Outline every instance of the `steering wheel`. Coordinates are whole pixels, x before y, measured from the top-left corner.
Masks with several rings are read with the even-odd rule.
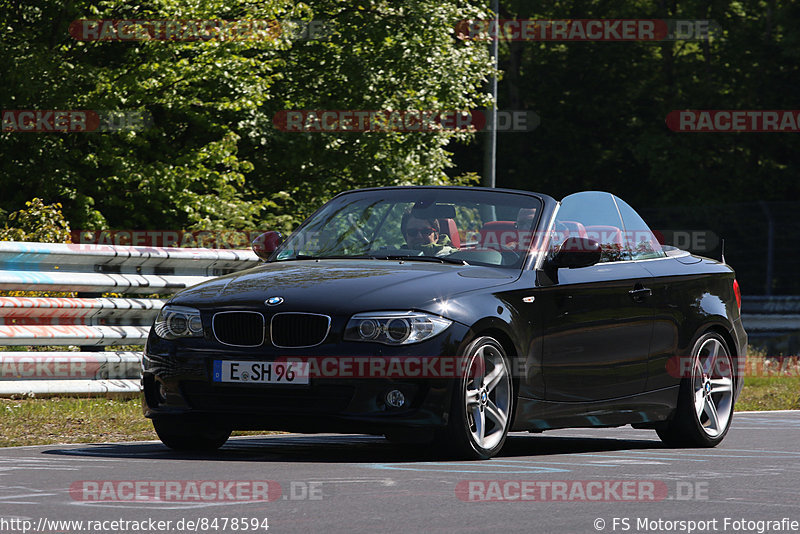
[[[513,247],[503,244],[498,243],[499,251],[504,257],[503,260],[503,264],[513,264],[517,262],[521,258],[523,253],[519,249],[519,245]],[[506,254],[513,254],[513,260],[507,263],[505,257]]]

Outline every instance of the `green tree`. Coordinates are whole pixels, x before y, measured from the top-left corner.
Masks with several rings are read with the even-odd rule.
[[[447,144],[468,138],[464,133],[298,134],[281,132],[272,127],[272,115],[283,109],[465,109],[486,101],[480,90],[490,68],[485,46],[457,40],[453,30],[458,19],[482,17],[483,11],[465,1],[317,1],[306,4],[283,0],[253,3],[242,0],[152,0],[145,3],[83,0],[67,3],[43,0],[36,5],[0,0],[0,72],[4,72],[0,93],[3,109],[60,109],[139,110],[152,115],[152,125],[141,131],[73,134],[0,132],[0,208],[11,212],[34,195],[62,203],[73,228],[180,228],[203,229],[276,227],[285,231],[334,193],[352,186],[449,182],[445,170],[453,166]],[[164,42],[81,42],[68,36],[69,23],[81,19],[231,19],[320,20],[332,30],[329,40],[305,40],[285,32],[271,40]]]
[[[295,203],[297,214],[302,217],[338,192],[355,187],[424,184],[470,183],[468,179],[449,178],[446,172],[453,167],[449,144],[469,140],[469,134],[448,132],[290,133],[278,132],[267,125],[274,114],[285,109],[382,110],[459,110],[485,106],[489,100],[481,90],[491,70],[486,44],[456,39],[454,30],[458,20],[485,17],[487,11],[463,1],[411,0],[402,2],[378,0],[351,2],[328,0],[312,2],[315,17],[324,21],[331,34],[330,39],[294,42],[292,47],[281,54],[284,59],[283,74],[274,87],[276,97],[264,106],[259,128],[253,131],[248,150],[256,169],[252,179],[262,191],[280,190],[288,193]]]
[[[70,243],[70,227],[61,211],[62,205],[57,203],[46,206],[40,198],[35,198],[25,203],[26,208],[12,213],[8,217],[4,227],[0,229],[0,241],[28,241],[54,243]]]
[[[499,109],[530,109],[541,117],[541,125],[531,133],[499,133],[497,186],[543,191],[559,198],[582,189],[603,189],[619,194],[636,206],[659,204],[695,204],[797,198],[800,194],[800,137],[795,133],[675,133],[666,128],[665,119],[669,111],[689,109],[797,109],[797,89],[800,85],[800,5],[785,0],[699,1],[646,2],[633,0],[612,3],[580,0],[554,0],[532,3],[521,0],[502,0],[502,18],[543,19],[712,19],[723,29],[709,41],[622,42],[501,42]],[[461,170],[481,170],[481,156],[477,142],[456,152]]]

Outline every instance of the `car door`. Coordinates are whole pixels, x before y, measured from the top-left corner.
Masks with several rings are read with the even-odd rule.
[[[646,390],[651,391],[677,385],[680,378],[670,374],[669,358],[675,355],[679,342],[679,326],[682,316],[682,309],[673,304],[676,288],[680,287],[675,265],[678,260],[668,259],[654,233],[636,211],[620,198],[614,198],[622,217],[627,242],[633,261],[642,262],[641,266],[648,271],[652,277],[649,287],[652,293],[649,297],[653,313],[653,333],[650,345]]]
[[[552,245],[554,249],[569,235],[592,238],[599,242],[603,251],[601,261],[593,266],[570,269],[558,269],[552,277],[539,273],[543,328],[542,369],[546,400],[587,402],[628,396],[643,392],[647,378],[647,368],[653,325],[653,311],[649,294],[652,277],[648,271],[633,261],[618,208],[612,195],[599,192],[586,192],[565,197],[557,214]]]

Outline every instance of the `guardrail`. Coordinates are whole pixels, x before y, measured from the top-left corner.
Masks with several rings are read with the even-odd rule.
[[[742,304],[742,320],[751,344],[764,349],[771,355],[795,355],[800,353],[800,296],[744,296]]]
[[[171,294],[211,278],[259,265],[258,257],[250,250],[165,248],[18,242],[0,242],[0,291],[75,292],[78,297],[36,297],[0,296],[0,346],[62,346],[101,347],[144,344],[151,324],[165,301],[161,298],[101,297],[103,293],[158,296]],[[141,352],[100,352],[85,350],[80,352],[22,352],[0,351],[0,396],[19,394],[54,394],[136,392],[140,390]]]

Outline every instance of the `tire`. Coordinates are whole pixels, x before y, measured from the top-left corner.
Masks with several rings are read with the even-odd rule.
[[[178,451],[212,451],[220,448],[230,438],[231,430],[194,424],[188,424],[172,418],[153,418],[153,426],[161,442],[171,449]]]
[[[725,340],[717,333],[707,332],[695,342],[691,355],[692,362],[690,375],[681,380],[676,410],[672,419],[659,425],[656,430],[662,441],[671,446],[682,447],[714,447],[722,441],[729,430],[733,418],[735,383],[734,373],[734,364]]]
[[[514,393],[509,361],[501,344],[493,338],[484,336],[473,341],[466,350],[464,372],[454,385],[448,426],[437,434],[436,444],[440,451],[460,458],[475,459],[488,459],[496,455],[503,447],[510,427],[513,408]]]

